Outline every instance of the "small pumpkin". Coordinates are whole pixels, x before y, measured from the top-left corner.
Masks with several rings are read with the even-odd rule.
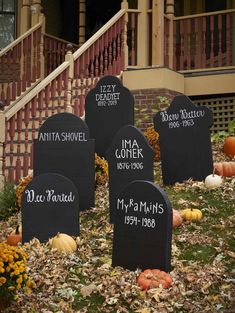
[[[173,222],[172,224],[173,228],[179,227],[182,223],[183,220],[182,219],[181,215],[179,211],[175,209],[173,209]]]
[[[173,281],[171,275],[167,273],[158,269],[147,269],[140,273],[140,274],[137,279],[137,283],[142,290],[147,290],[153,288],[158,288],[161,284],[163,288],[168,288],[171,286],[172,282]]]
[[[203,215],[202,214],[201,210],[194,208],[185,208],[187,209],[183,209],[182,214],[183,219],[187,220],[191,220],[193,221],[197,220],[201,220]]]
[[[215,173],[221,176],[228,177],[230,177],[235,176],[235,162],[229,161],[231,162],[218,162],[214,164],[214,169]]]
[[[224,153],[229,157],[234,157],[235,155],[235,136],[230,136],[226,138],[224,142],[223,149]]]
[[[22,233],[19,231],[20,227],[18,224],[15,230],[15,231],[8,235],[7,240],[7,244],[12,245],[10,246],[15,246],[19,245],[17,244],[22,242]]]
[[[57,235],[52,238],[51,242],[51,246],[59,251],[67,253],[71,253],[76,251],[77,249],[77,244],[75,240],[69,235],[62,233],[57,233]]]
[[[217,175],[213,173],[213,174],[208,175],[205,179],[205,187],[207,187],[209,189],[214,189],[220,187],[222,185],[223,181],[222,177],[219,175]]]

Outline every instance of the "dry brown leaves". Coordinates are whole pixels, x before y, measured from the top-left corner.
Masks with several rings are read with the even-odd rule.
[[[227,303],[231,303],[234,295],[235,272],[227,273],[224,263],[225,256],[235,259],[235,252],[227,250],[222,239],[217,242],[215,246],[217,253],[210,265],[179,259],[180,252],[179,245],[186,243],[191,245],[200,244],[213,244],[209,236],[201,236],[200,225],[196,224],[191,225],[194,231],[188,232],[188,223],[183,224],[180,234],[173,234],[172,251],[172,271],[173,283],[170,289],[157,288],[142,292],[135,282],[140,271],[132,272],[119,267],[112,268],[111,263],[113,226],[108,223],[108,186],[99,186],[96,192],[96,208],[81,213],[81,236],[77,238],[78,246],[78,252],[70,255],[59,253],[48,244],[41,244],[36,238],[22,247],[29,253],[28,268],[29,273],[35,284],[34,288],[26,292],[20,291],[17,299],[5,312],[46,313],[55,312],[60,313],[81,312],[96,312],[89,310],[89,305],[79,309],[73,309],[73,304],[80,299],[93,299],[98,295],[103,298],[103,302],[97,308],[97,312],[123,312],[156,313],[202,312],[215,313],[230,312],[223,309]],[[11,232],[20,221],[20,215],[15,215],[7,221],[0,222],[0,241],[5,240],[7,234]],[[203,195],[194,202],[183,199],[178,200],[180,206],[201,206],[206,213],[217,209],[213,207],[207,207]],[[235,179],[225,180],[223,187],[219,190],[224,199],[234,197]],[[173,187],[176,191],[181,188],[204,192],[207,192],[203,183],[190,181],[183,184],[177,184]],[[230,220],[221,220],[213,227],[221,229],[234,226],[235,219],[233,215]],[[209,219],[205,213],[203,223],[210,223]]]

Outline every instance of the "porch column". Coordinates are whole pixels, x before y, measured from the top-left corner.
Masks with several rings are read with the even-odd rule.
[[[128,54],[127,37],[127,31],[128,15],[128,2],[127,0],[123,0],[121,4],[121,9],[125,9],[126,11],[125,18],[124,35],[123,41],[124,49],[124,60],[122,61],[124,64],[123,63],[123,67],[125,70],[128,66]]]
[[[149,53],[149,37],[148,16],[148,0],[139,0],[138,3],[138,9],[140,12],[138,16],[138,23],[137,30],[138,28],[137,49],[137,65],[140,67],[145,67],[149,65],[149,59],[148,61]]]
[[[79,48],[85,41],[85,31],[86,13],[86,0],[79,0]]]
[[[20,29],[20,35],[24,34],[30,27],[30,0],[23,0],[22,6],[21,8],[21,12]]]
[[[169,63],[169,68],[173,68],[173,53],[174,46],[173,48],[174,43],[173,32],[173,27],[174,9],[174,0],[167,0],[166,3],[166,15],[168,16],[169,20],[169,45],[168,49]]]
[[[32,3],[31,8],[30,6],[31,12],[31,27],[32,27],[38,23],[39,21],[42,7],[41,4],[41,0],[33,0]]]
[[[152,65],[163,66],[164,64],[164,0],[151,0],[153,1],[152,10]]]

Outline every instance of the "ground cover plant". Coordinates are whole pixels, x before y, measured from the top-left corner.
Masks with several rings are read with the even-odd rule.
[[[165,313],[206,312],[211,313],[215,312],[230,313],[235,312],[235,235],[234,231],[235,219],[234,211],[235,205],[235,177],[224,177],[222,186],[216,189],[207,189],[203,182],[196,182],[191,180],[172,186],[163,186],[161,179],[160,162],[155,162],[155,181],[161,185],[167,193],[173,208],[180,211],[186,208],[193,208],[201,210],[203,217],[197,221],[185,221],[178,227],[173,230],[172,251],[172,271],[170,272],[173,282],[169,289],[159,287],[144,291],[137,284],[138,270],[134,272],[111,266],[113,226],[109,224],[108,209],[108,183],[96,186],[96,207],[81,213],[81,234],[79,238],[75,238],[78,246],[77,252],[68,254],[52,249],[50,243],[42,244],[36,239],[20,247],[28,254],[27,267],[27,272],[32,282],[30,287],[18,291],[16,298],[4,312],[27,312],[31,313],[52,312],[113,312]],[[0,242],[6,241],[7,236],[20,224],[20,213],[11,209],[11,214],[5,214],[1,217],[0,226]],[[221,143],[213,142],[214,161],[229,161],[223,154]]]

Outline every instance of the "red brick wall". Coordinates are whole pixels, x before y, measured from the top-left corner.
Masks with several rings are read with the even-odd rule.
[[[135,126],[139,128],[143,131],[149,126],[153,123],[153,118],[156,112],[163,109],[167,107],[173,98],[180,93],[166,89],[146,89],[144,90],[131,90],[135,100]]]

